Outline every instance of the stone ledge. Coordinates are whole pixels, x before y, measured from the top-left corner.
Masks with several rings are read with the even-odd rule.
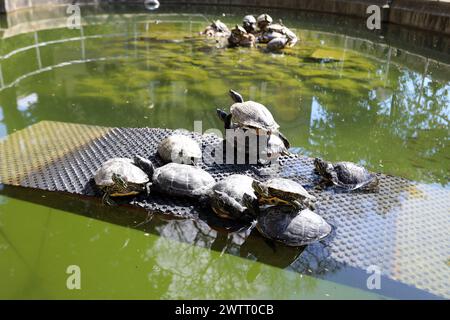
[[[327,13],[363,18],[367,18],[366,10],[369,5],[376,5],[383,6],[389,0],[273,0],[159,0],[164,4],[203,5],[236,6],[269,8],[298,10]],[[383,18],[384,21],[415,28],[447,34],[450,34],[450,2],[445,2],[433,0],[391,0],[391,7],[389,11],[384,13]],[[10,12],[26,8],[47,5],[61,5],[70,3],[74,0],[0,0],[0,12]],[[103,0],[78,0],[77,2],[83,4],[118,3],[119,4],[143,4],[143,0],[119,0],[115,1],[111,0],[107,1]]]

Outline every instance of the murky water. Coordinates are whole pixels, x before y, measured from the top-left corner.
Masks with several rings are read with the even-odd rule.
[[[202,121],[203,130],[223,127],[215,115],[215,107],[228,107],[231,103],[226,91],[231,88],[240,91],[245,98],[258,101],[269,107],[298,153],[335,160],[348,160],[363,164],[372,170],[448,188],[450,171],[449,117],[450,111],[450,66],[388,45],[328,32],[308,30],[300,21],[284,19],[284,24],[294,27],[302,42],[281,54],[271,54],[259,49],[222,49],[214,42],[197,36],[209,19],[219,17],[230,25],[240,21],[239,15],[216,14],[141,14],[92,16],[80,31],[54,25],[36,31],[7,28],[0,43],[0,138],[43,120],[50,120],[107,126],[184,128],[192,130],[195,121]],[[383,296],[364,290],[365,275],[314,261],[314,249],[273,248],[260,239],[255,244],[239,241],[239,233],[227,235],[192,220],[166,220],[158,216],[146,224],[147,216],[141,212],[102,208],[87,202],[40,192],[31,192],[5,188],[0,198],[0,292],[2,298],[360,298],[379,298]],[[73,264],[80,265],[83,275],[82,290],[66,290],[66,267]],[[406,289],[391,284],[382,294],[389,297],[419,297],[424,294],[412,288]]]

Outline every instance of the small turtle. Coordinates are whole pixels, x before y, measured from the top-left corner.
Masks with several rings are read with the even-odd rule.
[[[273,22],[273,19],[267,14],[262,14],[257,17],[257,25],[260,31],[265,31],[268,26]]]
[[[329,183],[342,188],[348,191],[351,191],[359,189],[363,189],[367,191],[375,191],[378,187],[379,182],[377,176],[373,173],[369,172],[366,168],[355,164],[351,162],[341,162],[333,163],[325,161],[319,158],[315,158],[314,163],[316,173],[320,175],[325,183]]]
[[[289,142],[285,136],[278,130],[280,126],[274,119],[270,111],[262,104],[252,101],[244,101],[243,96],[234,90],[230,90],[230,95],[235,103],[230,106],[230,113],[225,120],[226,124],[234,123],[239,127],[256,130],[256,134],[266,134],[270,135],[275,132],[283,142],[288,149],[290,146]]]
[[[230,35],[230,31],[226,25],[222,22],[219,20],[215,20],[217,21],[214,21],[207,27],[205,29],[201,34],[205,35],[209,37],[227,37]]]
[[[249,33],[255,33],[256,31],[256,22],[257,22],[254,16],[252,15],[246,15],[243,19],[243,28]]]
[[[291,47],[295,45],[297,43],[298,39],[295,33],[291,30],[285,26],[281,24],[270,24],[272,25],[268,26],[267,31],[269,33],[274,33],[283,35],[287,40],[287,46]]]
[[[147,173],[138,167],[139,163],[139,157],[135,157],[134,160],[127,158],[113,158],[106,161],[99,167],[94,176],[94,180],[98,188],[104,193],[103,198],[103,202],[110,204],[112,203],[110,197],[114,197],[135,195],[143,191],[147,191],[149,194],[150,179]]]
[[[248,33],[242,26],[236,25],[231,31],[231,33],[228,39],[228,42],[231,47],[235,47],[239,46],[246,47],[252,47],[254,46],[256,42],[256,38],[252,33]]]
[[[199,198],[199,200],[205,200],[211,192],[211,189],[215,183],[215,179],[207,172],[202,169],[190,165],[175,163],[169,163],[161,167],[155,169],[152,179],[153,183],[152,186],[155,190],[175,196],[183,196]]]
[[[273,134],[267,137],[267,144],[266,149],[259,151],[265,156],[266,160],[270,160],[278,158],[281,155],[291,155],[288,149],[289,145],[286,146],[285,142],[277,135]],[[240,129],[238,125],[231,122],[231,118],[228,113],[220,109],[217,109],[216,112],[220,120],[224,122],[224,126],[225,130],[231,129],[234,130],[246,130],[244,129]]]
[[[307,208],[302,210],[295,209],[290,206],[272,206],[261,210],[257,215],[256,222],[256,229],[266,238],[280,242],[288,246],[303,246],[322,239],[328,235],[332,229],[330,225],[320,216]]]
[[[308,193],[300,184],[292,180],[283,178],[274,178],[264,182],[254,180],[252,186],[261,205],[289,205],[295,207],[296,209],[313,208],[316,198]]]
[[[229,176],[215,184],[212,189],[211,198],[211,208],[217,215],[223,218],[234,219],[247,220],[254,215],[255,209],[257,205],[257,199],[252,186],[254,179],[245,175],[235,174]],[[243,198],[246,193],[249,198],[246,204],[251,206],[247,207],[243,202]]]
[[[173,134],[168,137],[162,140],[158,147],[158,153],[161,158],[166,162],[174,162],[188,164],[196,164],[202,157],[202,152],[200,147],[196,141],[190,137],[180,134]]]

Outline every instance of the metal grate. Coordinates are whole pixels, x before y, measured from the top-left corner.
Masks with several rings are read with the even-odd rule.
[[[371,265],[379,267],[383,274],[391,278],[441,296],[449,298],[450,279],[448,233],[450,229],[450,190],[430,185],[419,184],[402,178],[379,174],[380,191],[376,193],[339,193],[332,190],[321,191],[314,188],[317,178],[313,172],[313,163],[311,158],[300,156],[280,157],[279,166],[227,165],[201,166],[218,180],[230,174],[241,173],[263,180],[274,174],[296,180],[318,198],[317,213],[323,216],[334,228],[333,236],[326,241],[328,256],[340,263],[364,270]],[[166,129],[136,128],[112,128],[44,121],[7,136],[0,144],[0,183],[18,186],[93,196],[98,192],[92,182],[92,176],[101,163],[112,157],[131,157],[136,154],[148,157],[158,166],[162,164],[156,153],[159,142],[174,131]],[[153,193],[146,199],[142,196],[131,199],[130,203],[154,212],[195,219],[202,211],[193,200]],[[216,136],[190,133],[204,148],[221,142]]]

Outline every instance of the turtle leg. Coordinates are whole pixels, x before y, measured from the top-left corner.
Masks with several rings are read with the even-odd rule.
[[[116,205],[116,202],[112,200],[110,196],[110,192],[109,191],[105,191],[103,196],[102,199],[102,203],[107,205],[112,206]]]
[[[146,182],[144,189],[145,187],[145,191],[147,197],[148,196],[150,195],[152,182],[148,182],[147,184]]]

